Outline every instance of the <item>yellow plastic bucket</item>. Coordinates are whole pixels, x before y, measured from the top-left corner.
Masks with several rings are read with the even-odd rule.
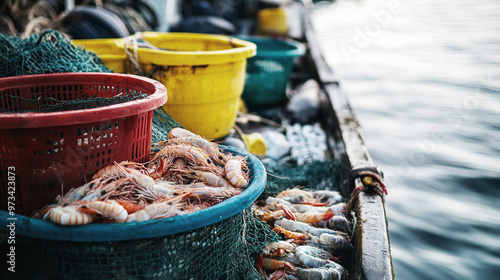
[[[280,35],[286,35],[289,29],[287,18],[287,14],[285,9],[281,7],[276,8],[269,8],[260,10],[257,14],[258,21],[258,25],[259,33],[265,35],[271,35],[275,34]]]
[[[146,42],[160,49],[153,49],[139,45],[135,50],[128,42],[126,46],[131,53],[137,54],[136,60],[140,66],[140,70],[163,83],[167,89],[169,102],[164,105],[164,109],[179,123],[187,129],[208,139],[217,139],[227,136],[234,125],[245,80],[247,58],[254,56],[256,52],[256,45],[246,41],[221,35],[185,33],[173,33],[143,32],[134,36],[139,39],[135,42]]]
[[[72,40],[73,45],[79,45],[84,47],[88,50],[95,52],[101,59],[105,65],[115,73],[127,73],[128,67],[128,59],[126,54],[123,49],[124,39],[83,39],[79,40]]]

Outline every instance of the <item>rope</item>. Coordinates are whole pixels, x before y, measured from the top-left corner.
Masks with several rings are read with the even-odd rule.
[[[155,68],[151,73],[147,73],[142,70],[139,62],[138,49],[141,48],[146,48],[155,50],[159,50],[161,49],[144,40],[143,36],[141,32],[137,32],[132,36],[127,37],[125,41],[125,51],[127,56],[135,70],[137,74],[148,77],[152,77],[153,75],[158,69]]]

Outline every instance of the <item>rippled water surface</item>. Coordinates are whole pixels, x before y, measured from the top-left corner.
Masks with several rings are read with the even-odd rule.
[[[420,0],[416,1],[370,0],[361,1],[345,0],[332,3],[317,3],[312,10],[312,19],[326,58],[338,76],[342,88],[348,93],[352,106],[364,129],[366,143],[375,162],[383,168],[389,188],[386,207],[396,279],[500,279],[500,15],[500,1],[490,0]]]

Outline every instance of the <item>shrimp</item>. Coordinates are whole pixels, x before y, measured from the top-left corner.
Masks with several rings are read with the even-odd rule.
[[[174,186],[178,187],[175,182],[165,181],[159,180],[155,180],[155,185],[148,189],[150,191],[154,193],[159,193],[157,194],[163,195],[167,197],[170,197],[178,195],[180,193],[179,190],[176,190],[172,187]]]
[[[131,162],[120,162],[122,163],[117,163],[110,165],[107,166],[101,169],[93,175],[92,180],[98,179],[100,178],[119,177],[123,177],[127,176],[125,171],[129,171],[133,170],[122,166],[123,165],[129,164]]]
[[[184,159],[182,158],[176,158],[173,162],[172,167],[176,169],[182,170],[183,169],[187,169],[187,165]]]
[[[339,235],[343,237],[343,238],[347,238],[348,237],[346,233],[337,231],[327,228],[325,228],[311,227],[307,232],[312,235],[319,237],[324,233],[332,234],[335,235]]]
[[[304,232],[302,233],[307,233],[308,231],[311,227],[309,224],[303,222],[299,222],[285,219],[280,219],[282,220],[276,220],[274,224],[282,227],[288,230],[295,231]]]
[[[325,202],[329,205],[335,204],[340,202],[344,199],[343,198],[338,191],[322,190],[316,190],[318,191],[313,191],[313,196],[316,200],[317,201],[321,202]]]
[[[284,210],[275,210],[277,211],[267,212],[266,212],[259,216],[260,219],[266,222],[273,222],[274,220],[286,218],[286,215]]]
[[[133,222],[148,221],[154,219],[160,219],[169,217],[177,215],[181,213],[179,209],[179,202],[181,197],[179,197],[172,199],[154,203],[150,204],[146,206],[142,209],[135,212],[127,216],[126,222]]]
[[[300,222],[303,222],[311,224],[315,224],[321,221],[325,221],[330,219],[330,218],[334,216],[334,212],[329,212],[321,213],[315,212],[317,213],[295,213],[296,220]]]
[[[117,180],[107,184],[104,184],[89,191],[81,200],[83,201],[87,201],[96,200],[106,195],[109,195],[110,192],[113,192],[117,190],[123,183],[127,181],[127,178],[121,178]]]
[[[94,216],[92,214],[81,211],[79,206],[75,204],[70,204],[66,205],[59,205],[52,208],[48,210],[46,214],[43,217],[44,220],[49,220],[56,223],[63,225],[82,225],[91,223],[94,219]]]
[[[344,203],[339,203],[337,204],[336,204],[324,207],[320,207],[311,205],[295,205],[295,209],[300,213],[319,212],[332,212],[336,215],[345,215],[345,210],[346,204]]]
[[[296,220],[295,216],[289,209],[286,205],[280,205],[282,206],[282,210],[278,210],[269,212],[265,212],[260,215],[260,219],[266,222],[272,222],[277,219],[280,219],[287,218],[291,220]]]
[[[352,248],[352,246],[348,239],[343,237],[343,236],[335,234],[323,233],[320,237],[320,242],[324,245],[330,246],[335,250],[346,250],[350,248]]]
[[[314,246],[306,245],[302,245],[295,248],[294,253],[304,266],[311,268],[315,268],[324,266],[328,263],[333,261],[329,260],[334,258],[332,254],[320,248]]]
[[[173,138],[192,137],[197,137],[198,135],[187,130],[182,128],[177,127],[172,129],[168,132],[168,137],[169,139]]]
[[[272,258],[267,257],[263,257],[262,262],[262,268],[269,270],[286,269],[295,270],[295,266],[289,262]]]
[[[337,229],[349,234],[352,232],[352,228],[351,224],[347,219],[345,216],[340,215],[336,215],[327,220],[319,222],[318,225],[324,227],[331,229]]]
[[[211,161],[207,153],[201,149],[196,147],[183,144],[177,144],[175,145],[169,145],[163,148],[157,152],[151,161],[157,160],[161,158],[177,158],[179,157],[184,158],[193,163],[199,165],[204,166],[211,167]]]
[[[244,159],[234,157],[234,158],[229,159],[225,165],[224,169],[226,178],[230,181],[232,185],[238,188],[246,188],[248,184],[248,181],[247,174],[244,173],[242,169],[244,164]]]
[[[306,240],[310,238],[309,234],[291,231],[279,226],[275,226],[273,229],[274,232],[280,233],[289,238],[297,240]]]
[[[227,180],[212,173],[203,171],[189,170],[191,171],[182,171],[187,173],[186,176],[190,178],[199,180],[206,183],[211,186],[216,187],[224,187],[228,188],[233,187]]]
[[[149,176],[135,170],[131,170],[128,174],[130,179],[134,181],[138,187],[146,188],[146,189],[150,188],[154,188],[155,184],[155,183],[154,179]]]
[[[133,213],[144,208],[145,207],[145,203],[142,201],[138,203],[136,203],[129,201],[120,200],[116,200],[116,202],[122,206],[127,212],[129,214]]]
[[[203,186],[201,187],[191,187],[187,190],[188,194],[189,197],[193,197],[193,196],[200,199],[226,199],[233,196],[237,195],[241,193],[241,190],[233,187],[217,187]]]
[[[147,174],[152,178],[156,180],[162,178],[165,172],[173,166],[173,159],[171,158],[160,157],[160,158],[153,160],[150,161],[147,166],[148,166],[148,172]]]
[[[63,199],[68,202],[70,201],[81,200],[88,192],[94,188],[99,187],[102,183],[103,179],[99,178],[91,181],[77,188],[74,188],[70,190],[66,194]]]
[[[278,241],[276,242],[268,242],[263,249],[264,254],[268,254],[267,255],[271,254],[271,252],[276,250],[279,249],[285,249],[285,251],[290,251],[294,249],[295,247],[295,246],[285,241]]]
[[[222,164],[225,160],[225,156],[220,150],[216,144],[205,139],[200,136],[196,136],[194,137],[186,137],[172,138],[166,141],[169,144],[179,144],[179,143],[192,145],[196,147],[200,148],[206,152],[210,157],[212,159],[217,163]]]
[[[293,213],[297,212],[297,211],[294,205],[282,199],[277,198],[270,196],[269,196],[266,201],[266,206],[265,204],[264,209],[273,211],[278,209],[279,208],[283,209],[283,205],[284,205]]]
[[[305,269],[300,267],[295,270],[294,277],[297,277],[298,279],[317,280],[347,280],[347,273],[343,267],[337,264],[333,263],[334,264],[330,263],[322,267],[316,268],[307,268]]]
[[[119,223],[123,222],[127,219],[128,213],[125,208],[118,203],[113,200],[106,201],[90,201],[85,203],[82,207],[86,207],[98,213],[107,218],[113,219],[115,221]]]
[[[315,201],[312,192],[303,190],[298,188],[292,188],[281,192],[275,197],[283,199],[291,203],[296,204],[305,204],[317,206],[324,206],[328,204]]]

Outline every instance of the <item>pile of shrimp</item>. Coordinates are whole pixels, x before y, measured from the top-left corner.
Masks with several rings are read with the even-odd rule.
[[[262,220],[268,223],[272,229],[282,237],[280,241],[267,243],[257,263],[257,267],[268,280],[289,279],[311,279],[318,280],[327,279],[344,280],[348,277],[347,272],[339,262],[344,252],[352,248],[349,238],[351,231],[351,225],[345,215],[346,203],[342,202],[342,198],[337,191],[307,191],[296,187],[282,192],[275,196],[270,196],[264,201],[259,201],[252,206],[252,210]]]
[[[107,166],[94,174],[91,181],[77,188],[73,188],[63,196],[58,196],[53,204],[48,205],[34,213],[34,217],[51,221],[63,225],[80,225],[96,222],[114,222],[118,223],[147,221],[154,219],[160,219],[188,213],[209,207],[241,193],[249,183],[247,162],[246,157],[224,153],[217,145],[187,130],[180,128],[174,128],[168,133],[169,139],[158,144],[162,148],[147,163],[123,162]]]

